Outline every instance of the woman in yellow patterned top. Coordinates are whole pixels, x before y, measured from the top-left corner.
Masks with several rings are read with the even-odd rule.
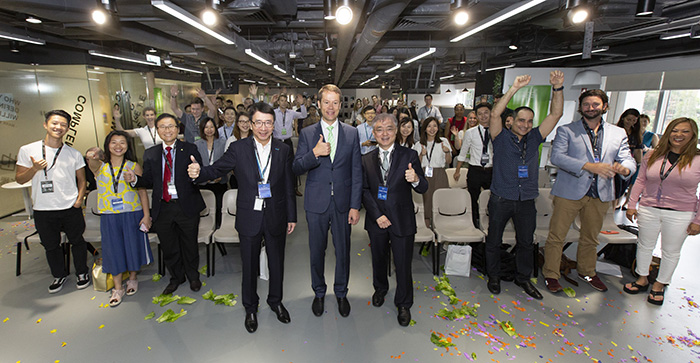
[[[141,168],[135,161],[134,153],[129,146],[130,142],[128,134],[123,131],[112,131],[106,137],[104,145],[105,154],[103,163],[95,153],[87,154],[89,166],[95,175],[98,194],[98,209],[101,216],[101,226],[103,261],[103,271],[112,274],[115,286],[108,304],[113,307],[120,304],[124,295],[134,295],[138,289],[138,282],[136,274],[142,265],[152,263],[152,253],[146,232],[151,226],[151,221],[146,189],[134,189],[124,180],[123,171],[126,167],[139,175],[143,172]],[[126,284],[126,292],[122,284],[122,274],[129,270],[130,276]]]

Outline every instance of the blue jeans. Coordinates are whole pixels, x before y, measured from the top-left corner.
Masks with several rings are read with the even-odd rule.
[[[489,225],[485,248],[486,266],[488,277],[500,277],[501,265],[501,252],[502,236],[508,220],[512,218],[513,224],[516,234],[516,281],[523,282],[528,281],[532,273],[534,264],[533,251],[533,236],[536,225],[536,211],[534,199],[522,201],[508,200],[491,193],[488,204],[489,220]]]

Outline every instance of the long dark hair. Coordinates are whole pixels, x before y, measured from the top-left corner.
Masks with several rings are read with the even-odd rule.
[[[434,122],[437,124],[438,128],[438,133],[436,133],[435,137],[434,142],[440,142],[439,133],[439,123],[437,119],[437,118],[431,116],[431,117],[426,118],[421,126],[420,133],[420,143],[423,145],[427,146],[427,128],[430,123],[430,122]]]
[[[235,136],[237,141],[241,139],[241,131],[239,127],[239,121],[241,116],[244,116],[248,118],[249,122],[252,122],[250,115],[248,112],[239,112],[241,113],[237,113],[233,132],[234,138]],[[252,124],[249,128],[248,132],[248,136],[252,136]]]
[[[624,120],[627,116],[632,115],[636,117],[637,119],[636,123],[633,125],[631,130],[628,135],[628,139],[634,139],[634,145],[632,146],[637,146],[641,144],[642,140],[642,135],[643,133],[641,129],[641,124],[639,119],[640,113],[637,109],[629,108],[623,112],[618,121],[617,126],[624,128],[627,132],[627,130],[624,125]]]
[[[199,133],[201,138],[205,140],[206,140],[206,136],[204,130],[208,122],[212,123],[214,127],[214,140],[218,139],[219,137],[218,129],[214,119],[208,117],[206,118],[200,122],[199,129]]]
[[[406,145],[406,147],[411,148],[414,144],[414,139],[413,135],[415,132],[415,126],[412,119],[409,117],[405,117],[400,120],[398,130],[398,136],[396,140],[396,142],[400,145],[402,140],[403,136],[401,133],[401,127],[405,124],[410,124],[412,129],[412,131],[411,135],[407,136],[405,141]]]
[[[124,158],[129,161],[136,162],[136,159],[134,151],[131,146],[131,139],[129,135],[124,131],[113,130],[105,137],[104,148],[104,155],[106,163],[111,163],[111,153],[109,149],[109,145],[113,137],[118,136],[122,136],[126,138],[127,149],[124,155]]]

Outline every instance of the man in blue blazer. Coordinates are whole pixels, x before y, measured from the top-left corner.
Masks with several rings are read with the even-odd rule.
[[[554,196],[553,209],[549,232],[545,246],[545,260],[543,271],[547,288],[554,293],[563,290],[558,281],[560,274],[560,263],[564,239],[575,217],[580,214],[581,227],[577,253],[577,270],[580,279],[587,282],[597,291],[606,291],[607,287],[596,274],[596,248],[603,221],[611,202],[614,198],[614,175],[619,174],[627,180],[636,170],[636,164],[630,153],[627,136],[624,129],[604,121],[601,116],[608,110],[608,98],[604,91],[596,89],[583,92],[579,98],[579,112],[583,117],[578,121],[559,127],[552,143],[551,162],[560,169],[551,192]]]
[[[191,290],[199,291],[202,285],[198,273],[199,257],[197,240],[199,221],[199,214],[206,206],[197,185],[193,184],[187,174],[187,168],[192,157],[201,163],[201,157],[195,145],[177,140],[178,130],[178,123],[175,116],[165,113],[156,118],[155,124],[159,135],[163,142],[144,151],[143,174],[137,178],[129,168],[124,170],[124,179],[135,187],[153,189],[151,205],[153,224],[163,251],[165,264],[171,275],[170,281],[162,294],[172,294],[185,279],[189,280]]]
[[[267,303],[276,314],[279,321],[283,323],[290,323],[290,316],[282,302],[286,234],[292,233],[296,224],[296,204],[294,176],[291,169],[293,154],[291,148],[285,143],[272,137],[275,115],[271,105],[260,102],[251,106],[251,115],[253,136],[232,143],[224,155],[211,166],[201,168],[199,163],[193,160],[189,167],[189,175],[197,183],[222,177],[232,170],[238,179],[237,212],[235,227],[239,234],[241,242],[242,274],[242,294],[243,304],[246,310],[245,326],[249,333],[255,332],[258,325],[256,316],[259,300],[257,292],[257,278],[259,274],[261,243],[264,237],[270,275]]]
[[[374,294],[371,301],[376,308],[382,305],[389,286],[387,276],[390,261],[389,248],[393,252],[397,284],[394,302],[398,310],[398,321],[401,326],[407,326],[411,319],[410,308],[413,303],[413,283],[411,271],[414,239],[417,230],[412,193],[412,189],[421,194],[428,190],[428,182],[424,176],[417,153],[411,149],[395,144],[398,127],[396,119],[392,114],[379,114],[374,122],[373,133],[379,147],[362,156],[363,176],[363,204],[366,209],[365,228],[368,232],[371,244]]]
[[[304,205],[308,223],[312,285],[315,295],[312,305],[313,315],[322,316],[324,309],[324,299],[327,287],[324,276],[325,255],[329,225],[332,233],[336,259],[334,290],[337,299],[340,316],[347,317],[350,311],[350,305],[347,298],[350,258],[350,240],[351,226],[358,223],[362,196],[362,174],[361,157],[357,129],[338,120],[338,115],[341,105],[341,91],[337,86],[328,84],[322,87],[318,95],[318,105],[322,115],[322,121],[313,126],[304,128],[300,134],[298,147],[293,166],[294,173],[298,175],[308,173],[306,183]]]

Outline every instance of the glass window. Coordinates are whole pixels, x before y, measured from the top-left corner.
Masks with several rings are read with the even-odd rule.
[[[669,91],[665,91],[668,95],[668,100],[662,126],[659,130],[662,132],[667,124],[672,120],[681,117],[688,117],[694,119],[697,123],[700,119],[700,90],[671,90]]]
[[[660,95],[660,91],[627,91],[625,97],[624,105],[621,110],[625,110],[631,108],[637,109],[640,113],[648,115],[652,121],[648,127],[648,131],[653,131],[653,123],[656,118],[658,104]]]

